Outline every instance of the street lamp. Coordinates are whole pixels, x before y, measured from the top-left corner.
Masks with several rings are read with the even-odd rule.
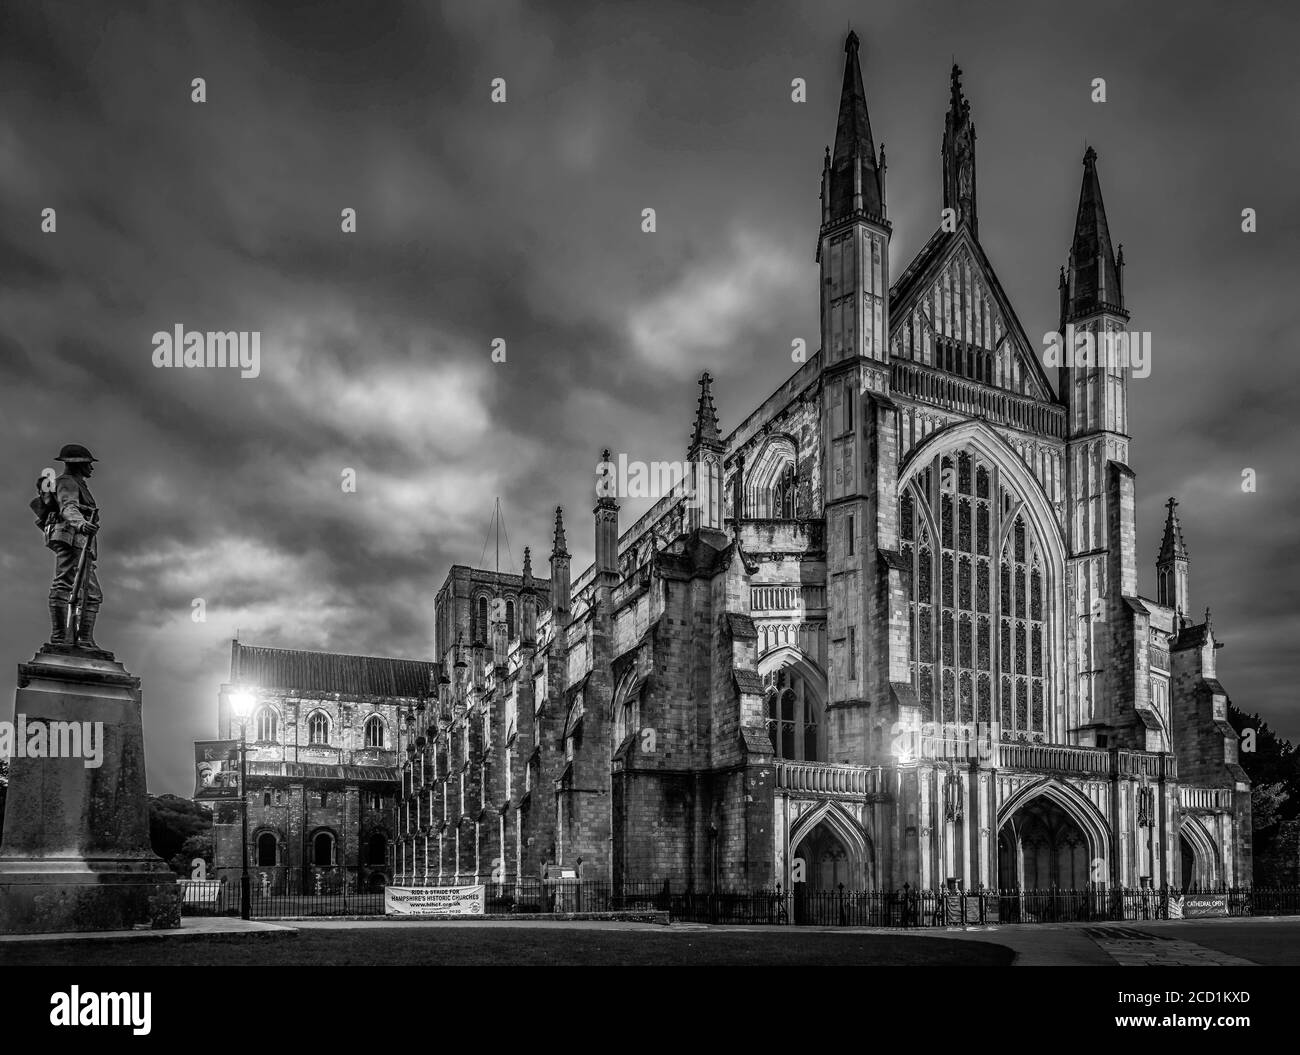
[[[241,731],[240,744],[240,794],[242,802],[242,870],[240,882],[240,907],[242,920],[250,920],[250,908],[251,890],[248,855],[248,808],[246,757],[246,734],[247,722],[255,702],[254,697],[249,693],[241,691],[231,695],[230,701],[235,714],[239,719]]]

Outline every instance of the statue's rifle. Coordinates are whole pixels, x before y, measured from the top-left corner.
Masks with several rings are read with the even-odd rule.
[[[85,536],[85,542],[81,549],[71,595],[69,611],[69,638],[74,648],[78,643],[80,614],[83,603],[82,595],[86,587],[88,554],[95,537],[93,533]],[[97,526],[99,513],[97,508],[93,513],[91,523]]]

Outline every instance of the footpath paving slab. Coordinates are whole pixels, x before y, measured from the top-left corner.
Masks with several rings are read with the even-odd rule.
[[[1186,940],[1150,934],[1140,937],[1091,932],[1091,936],[1098,946],[1122,966],[1256,966],[1255,962]]]
[[[1236,954],[1252,944],[1242,928],[1257,923],[1265,926],[1255,933],[1274,935],[1281,920],[1219,920],[1198,921],[1148,921],[1139,923],[1045,924],[1000,927],[984,938],[1012,949],[1016,953],[1015,966],[1085,965],[1158,966],[1256,966],[1259,961]],[[1204,923],[1219,924],[1214,931],[1197,926]],[[1221,946],[1237,944],[1236,951]],[[980,937],[978,929],[970,936]],[[1300,940],[1300,928],[1294,936]]]
[[[1115,961],[1077,927],[1046,925],[989,925],[956,929],[927,929],[908,932],[919,937],[931,936],[979,941],[1000,945],[1011,950],[1015,957],[1011,965],[1017,967],[1056,966],[1113,966]]]
[[[1133,926],[1151,934],[1193,942],[1199,946],[1264,966],[1300,966],[1300,917],[1284,917],[1211,918],[1177,921],[1158,921]]]

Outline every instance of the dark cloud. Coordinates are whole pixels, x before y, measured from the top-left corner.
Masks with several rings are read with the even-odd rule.
[[[1178,493],[1192,559],[1192,595],[1227,639],[1220,675],[1238,703],[1300,736],[1300,717],[1285,687],[1300,675],[1293,639],[1298,581],[1287,558],[1298,493],[1293,290],[1298,114],[1290,51],[1297,16],[1282,7],[1189,3],[1174,16],[1125,4],[906,4],[807,9],[771,2],[731,15],[687,5],[248,3],[227,5],[12,3],[0,15],[0,444],[7,453],[0,558],[10,603],[0,615],[0,658],[20,662],[40,643],[46,556],[25,508],[35,476],[67,440],[88,443],[104,461],[95,487],[105,508],[103,637],[145,681],[150,780],[157,792],[187,789],[190,739],[214,732],[216,687],[228,672],[229,640],[396,655],[429,655],[432,598],[450,563],[477,561],[495,496],[503,497],[516,569],[528,543],[544,569],[554,505],[564,504],[577,565],[590,560],[592,473],[602,444],[649,461],[681,458],[693,416],[698,372],[710,368],[724,428],[733,427],[791,372],[790,340],[819,344],[815,240],[822,147],[832,138],[846,20],[860,32],[874,133],[888,145],[893,274],[897,276],[939,221],[938,151],[952,54],[962,65],[978,131],[981,238],[1032,339],[1056,324],[1056,274],[1070,242],[1085,140],[1096,147],[1112,233],[1125,247],[1133,326],[1153,331],[1153,376],[1132,385],[1132,459],[1138,475],[1141,584],[1150,594],[1166,496]],[[151,366],[151,335],[174,326],[262,331],[261,377]],[[1240,233],[1242,208],[1259,210],[1259,234]],[[508,365],[488,362],[493,338],[508,340]],[[809,103],[790,103],[791,78],[807,79]],[[492,105],[488,85],[505,76],[509,103]],[[44,207],[58,209],[58,234],[40,233]],[[1240,491],[1241,468],[1259,471],[1258,493]],[[340,232],[342,208],[357,209],[357,234]],[[1108,102],[1089,101],[1095,76],[1107,77]],[[190,102],[192,78],[206,78],[208,102]],[[341,491],[342,469],[357,469],[357,494]],[[658,232],[639,229],[645,207],[657,209]],[[191,620],[193,599],[205,599],[207,622]],[[626,501],[627,525],[649,504]]]

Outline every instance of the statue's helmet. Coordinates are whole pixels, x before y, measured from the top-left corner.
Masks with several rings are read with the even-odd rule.
[[[86,447],[78,444],[65,444],[56,459],[66,464],[75,463],[91,463],[97,460]]]

